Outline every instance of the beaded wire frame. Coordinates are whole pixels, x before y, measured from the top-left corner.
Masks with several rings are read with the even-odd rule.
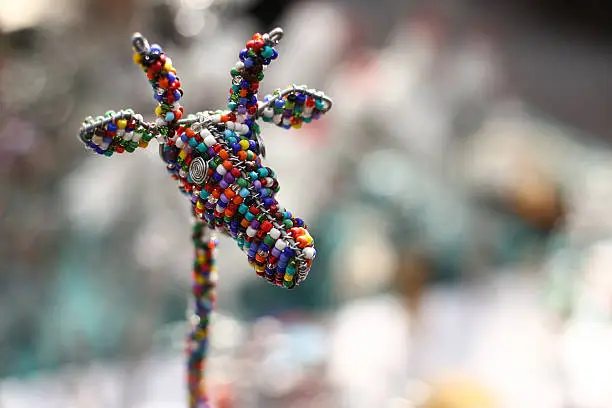
[[[306,278],[316,254],[313,241],[304,222],[280,205],[274,196],[280,189],[275,172],[261,162],[266,155],[258,120],[269,122],[284,129],[299,128],[329,111],[333,102],[322,92],[302,86],[293,85],[283,90],[278,89],[260,101],[258,97],[259,84],[268,65],[279,56],[276,47],[284,34],[280,27],[265,34],[255,33],[239,54],[239,60],[231,71],[232,82],[226,110],[204,111],[186,116],[180,102],[183,95],[180,81],[170,59],[158,44],[150,45],[146,38],[136,32],[132,39],[134,62],[142,68],[152,86],[154,99],[158,102],[155,122],[147,122],[132,110],[109,111],[103,116],[85,118],[78,137],[90,149],[105,156],[146,148],[153,137],[159,141],[159,153],[171,177],[178,182],[179,190],[191,199],[194,221],[192,237],[195,251],[192,292],[194,300],[191,328],[187,344],[189,407],[209,407],[204,381],[204,371],[208,345],[208,329],[215,302],[216,273],[214,253],[217,241],[210,231],[215,231],[232,238],[247,255],[248,262],[258,275],[273,285],[293,289]]]

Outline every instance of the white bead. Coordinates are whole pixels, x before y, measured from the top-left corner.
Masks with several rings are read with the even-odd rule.
[[[287,243],[284,240],[280,239],[278,240],[277,240],[275,244],[275,248],[281,251],[285,249],[287,247]]]
[[[218,204],[216,207],[216,211],[220,213],[223,213],[224,211],[223,207],[222,207]]]
[[[183,147],[185,142],[180,138],[178,138],[175,143],[176,147],[181,148]]]
[[[274,239],[278,239],[280,236],[280,230],[279,230],[276,228],[272,228],[269,233],[270,236]]]
[[[125,132],[123,139],[124,137],[124,140],[128,141],[132,140],[133,136],[134,136],[134,132],[127,132],[126,134]]]
[[[123,137],[125,133],[125,130],[123,129],[117,129],[116,134],[117,137]]]
[[[165,143],[166,139],[165,135],[159,134],[156,136],[156,140],[160,143]]]
[[[221,118],[221,115],[219,114],[215,114],[210,117],[212,121],[216,123],[220,122]]]
[[[134,114],[133,117],[135,119],[138,121],[143,121],[143,118],[141,114]]]
[[[230,130],[234,130],[235,129],[235,125],[234,122],[230,121],[227,121],[226,124],[226,129]]]
[[[190,127],[192,131],[197,133],[198,131],[199,133],[202,128],[201,123],[197,122],[194,122]]]
[[[270,118],[274,116],[274,112],[272,108],[270,107],[266,108],[265,108],[263,112],[263,116],[267,117],[265,118]]]
[[[101,145],[100,143],[100,148],[103,150],[107,150],[109,146],[109,143],[102,143]]]
[[[214,136],[212,135],[210,135],[205,138],[204,139],[204,143],[209,147],[214,146],[217,142]]]
[[[166,123],[164,119],[158,117],[155,122],[158,127],[161,127],[166,125]]]
[[[249,226],[246,231],[246,234],[250,237],[254,237],[256,234],[257,232],[258,231],[250,226]]]
[[[179,172],[179,176],[183,178],[185,178],[187,175],[187,173],[182,167]]]
[[[222,176],[224,176],[227,172],[227,171],[223,166],[221,163],[216,169],[217,172]]]
[[[280,123],[282,119],[282,115],[280,114],[275,114],[273,117],[272,122],[276,124],[278,124]]]
[[[314,248],[312,247],[306,247],[308,248],[304,248],[302,252],[304,255],[306,259],[314,259],[316,252]]]
[[[141,139],[142,135],[141,133],[135,132],[133,134],[132,140],[136,142],[137,142]]]
[[[235,68],[238,70],[240,70],[244,68],[244,63],[242,61],[238,61],[235,65]]]
[[[290,118],[284,118],[282,122],[283,122],[283,125],[288,125],[292,122],[290,122]]]

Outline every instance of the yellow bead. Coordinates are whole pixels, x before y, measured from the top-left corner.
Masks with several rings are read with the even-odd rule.
[[[134,53],[133,58],[134,63],[140,65],[142,60],[142,56],[138,53]]]
[[[292,128],[296,129],[300,129],[302,126],[302,122],[298,122],[300,123],[296,123],[292,125]]]
[[[265,266],[259,265],[255,265],[255,270],[258,272],[264,272],[265,270]]]
[[[246,150],[245,151],[249,149],[250,145],[248,140],[243,139],[243,140],[240,141],[239,144],[240,145],[242,150]]]
[[[173,69],[172,64],[168,61],[166,61],[164,65],[163,69],[167,72],[171,71]]]
[[[163,113],[162,114],[162,109],[160,105],[158,105],[155,109],[155,113],[158,117],[162,117]]]
[[[179,152],[179,157],[182,159],[186,159],[184,158],[188,155],[187,154],[184,150],[181,150],[180,154]]]
[[[148,142],[145,141],[141,139],[139,142],[139,147],[144,148],[148,147]]]
[[[197,208],[201,210],[202,209],[204,208],[204,204],[200,201],[198,201],[196,205]]]
[[[118,121],[117,119],[117,125],[119,129],[124,129],[127,125],[127,120],[123,119],[119,119]]]
[[[204,255],[202,255],[198,257],[197,261],[200,263],[204,263],[206,260],[206,256]]]
[[[284,279],[285,281],[290,282],[293,280],[293,276],[291,276],[287,274],[285,274]]]

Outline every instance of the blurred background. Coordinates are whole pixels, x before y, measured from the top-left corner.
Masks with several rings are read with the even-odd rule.
[[[263,126],[269,163],[280,175],[279,201],[308,221],[319,252],[308,280],[295,291],[282,291],[257,279],[235,245],[223,237],[219,251],[219,308],[214,321],[209,381],[217,408],[286,407],[353,408],[612,408],[612,213],[608,206],[612,197],[612,6],[604,1],[354,0],[321,1],[253,0],[0,0],[0,408],[185,407],[183,348],[191,259],[188,205],[158,160],[156,147],[108,160],[88,154],[75,136],[84,116],[130,107],[152,118],[154,105],[145,79],[131,60],[130,35],[136,30],[164,46],[181,74],[187,112],[225,106],[230,70],[247,38],[281,24],[285,31],[279,55],[262,84],[264,92],[302,82],[325,91],[336,103],[327,117],[296,132]]]

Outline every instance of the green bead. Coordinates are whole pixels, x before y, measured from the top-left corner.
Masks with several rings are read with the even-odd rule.
[[[151,133],[147,132],[144,135],[143,133],[142,140],[145,140],[143,141],[148,142],[152,139],[153,135]]]
[[[293,101],[286,100],[284,109],[288,109],[292,110],[294,108],[295,104]]]
[[[106,150],[104,153],[105,156],[109,157],[113,155],[113,152],[110,150]]]
[[[250,49],[248,51],[248,56],[253,58],[254,57],[258,56],[257,55],[254,50]]]
[[[234,77],[240,75],[240,73],[236,68],[232,68],[230,72],[231,76]]]
[[[233,92],[239,92],[241,88],[240,85],[236,84],[233,84],[231,88],[232,88]]]
[[[135,151],[135,147],[134,147],[131,145],[127,146],[126,145],[125,149],[127,152],[132,153]]]
[[[272,190],[276,193],[278,193],[280,189],[280,185],[278,183],[275,188]]]
[[[272,57],[274,53],[272,48],[268,46],[265,46],[263,50],[261,52],[261,56],[263,56],[265,58],[270,58]]]
[[[292,228],[293,226],[293,221],[289,219],[285,219],[283,222],[283,225],[287,228]]]
[[[261,117],[264,122],[270,122],[272,121],[272,117],[269,117],[263,116]]]
[[[237,184],[242,187],[246,187],[248,184],[248,182],[243,178],[241,177],[236,180]]]
[[[228,108],[229,109],[233,111],[237,106],[237,103],[232,101],[233,102],[229,102],[227,106]]]
[[[261,130],[260,131],[260,127],[257,123],[253,123],[252,128],[252,132],[256,134],[260,134]]]
[[[269,235],[267,235],[264,239],[263,241],[266,245],[271,247],[275,242],[274,238],[273,238]]]
[[[261,81],[263,80],[265,75],[263,74],[265,73],[261,72],[257,75],[257,81]]]
[[[283,285],[284,287],[289,289],[290,288],[293,286],[293,281],[289,282],[289,281],[283,279]]]
[[[249,212],[245,214],[245,219],[249,220],[247,221],[252,221],[255,217],[255,215]]]
[[[266,215],[263,213],[259,213],[261,214],[258,214],[256,218],[259,223],[260,221],[260,223],[266,220]]]
[[[253,160],[254,156],[254,153],[250,150],[249,150],[245,153],[247,153],[247,160]]]
[[[110,110],[106,112],[104,116],[108,118],[109,117],[110,117],[115,114],[115,112],[111,110]]]

